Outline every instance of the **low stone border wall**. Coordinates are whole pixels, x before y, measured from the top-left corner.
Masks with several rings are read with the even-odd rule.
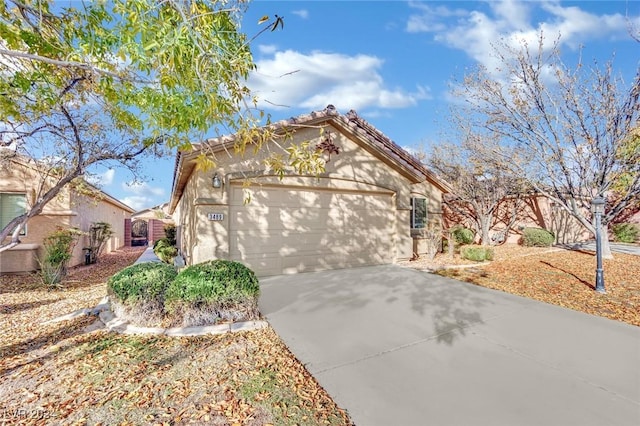
[[[164,328],[158,327],[142,327],[136,326],[116,317],[110,309],[108,297],[104,297],[96,307],[83,309],[46,321],[41,324],[47,324],[70,320],[83,316],[89,316],[93,315],[98,317],[97,321],[86,328],[85,331],[90,332],[106,328],[107,330],[124,334],[147,335],[164,335],[176,337],[195,336],[199,336],[211,334],[221,334],[232,332],[246,331],[260,329],[268,327],[267,321],[251,321],[220,324],[216,325],[185,327]]]
[[[110,310],[106,310],[99,313],[99,319],[105,326],[108,330],[125,334],[165,335],[174,337],[197,336],[212,334],[223,334],[229,332],[247,331],[265,328],[269,324],[265,321],[251,321],[221,324],[217,325],[169,328],[153,327],[142,327],[136,326],[116,317]]]

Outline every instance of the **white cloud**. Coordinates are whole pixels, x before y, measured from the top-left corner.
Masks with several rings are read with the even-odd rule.
[[[135,195],[150,194],[157,196],[161,196],[165,194],[164,188],[154,187],[149,186],[146,182],[131,182],[127,183],[122,183],[122,189],[127,192],[135,194]]]
[[[309,14],[308,10],[304,9],[300,9],[302,10],[296,10],[291,12],[295,15],[298,16],[303,19],[307,19],[309,18]]]
[[[114,169],[110,169],[101,175],[101,178],[104,185],[108,185],[112,184],[115,175],[115,171]]]
[[[447,30],[447,25],[441,21],[444,18],[459,17],[463,17],[469,14],[469,12],[463,9],[451,9],[445,6],[433,6],[420,2],[410,2],[409,6],[422,12],[419,14],[414,14],[410,16],[406,26],[406,31],[411,33],[428,32],[438,32]]]
[[[262,45],[262,44],[258,46],[258,49],[261,54],[268,55],[275,53],[277,50],[277,46],[275,45]]]
[[[139,210],[157,205],[161,203],[158,199],[165,197],[165,188],[152,187],[145,182],[130,182],[128,183],[122,183],[122,188],[126,193],[134,194],[121,198],[121,201],[130,206],[136,210]]]
[[[433,7],[420,3],[411,3],[410,6],[419,12],[409,16],[406,27],[406,31],[417,33],[421,32],[433,34],[435,40],[462,51],[491,70],[496,66],[493,43],[502,40],[513,46],[518,45],[525,41],[532,45],[536,43],[539,31],[542,30],[545,36],[545,42],[549,47],[559,37],[560,44],[575,49],[588,40],[622,37],[628,37],[628,18],[621,14],[609,14],[599,15],[583,10],[576,6],[564,7],[558,1],[526,2],[515,0],[503,0],[484,3],[489,5],[488,11],[453,9],[445,7]],[[536,21],[533,13],[537,7],[548,14],[544,20]],[[631,17],[632,21],[637,21],[638,17]]]
[[[291,50],[277,52],[271,57],[257,62],[257,71],[252,74],[249,85],[262,101],[269,101],[269,107],[297,107],[307,109],[322,109],[331,103],[341,110],[370,108],[402,108],[416,105],[418,101],[431,98],[429,88],[425,86],[418,86],[412,92],[402,88],[387,88],[379,72],[383,64],[383,60],[375,56],[361,54],[353,56],[343,54],[314,51],[309,54]]]
[[[121,201],[132,208],[137,211],[142,210],[151,206],[155,203],[152,198],[144,196],[128,196],[121,199]]]
[[[107,186],[112,184],[114,179],[115,173],[115,169],[110,169],[102,173],[98,173],[85,176],[85,179],[90,183],[94,185],[101,186]]]
[[[512,29],[521,30],[530,29],[530,4],[526,2],[522,2],[521,0],[504,0],[502,1],[495,1],[490,3],[491,8],[500,21],[507,23]]]

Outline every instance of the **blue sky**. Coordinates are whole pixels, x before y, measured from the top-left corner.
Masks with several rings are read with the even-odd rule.
[[[258,68],[248,84],[263,101],[261,105],[276,121],[323,108],[332,103],[343,114],[353,109],[401,146],[411,148],[428,147],[441,141],[448,125],[449,110],[456,105],[450,93],[451,82],[462,77],[477,64],[492,66],[491,43],[502,37],[534,38],[541,27],[550,40],[560,35],[561,50],[567,62],[574,62],[581,51],[584,63],[597,60],[600,64],[614,57],[614,68],[630,81],[638,68],[640,57],[640,43],[631,38],[628,31],[628,22],[635,22],[640,29],[640,1],[512,1],[253,1],[245,15],[242,30],[250,36],[262,29],[257,23],[261,16],[284,16],[284,30],[265,33],[254,41],[252,49]],[[104,190],[136,209],[146,208],[168,201],[171,189],[174,157],[145,161],[145,181],[132,186],[126,184],[132,178],[123,170],[101,170]]]

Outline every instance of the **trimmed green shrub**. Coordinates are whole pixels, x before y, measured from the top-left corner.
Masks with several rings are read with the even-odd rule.
[[[167,290],[166,297],[166,307],[170,317],[170,324],[177,325],[190,326],[214,323],[221,319],[235,321],[257,319],[259,315],[257,307],[257,301],[260,293],[258,280],[253,271],[239,262],[224,260],[215,260],[190,266],[182,270]]]
[[[62,280],[66,277],[68,264],[72,257],[73,250],[77,243],[79,238],[83,233],[76,228],[64,229],[58,227],[55,231],[45,237],[43,241],[43,245],[44,251],[42,260],[38,260],[40,264],[40,277],[43,283],[51,287],[59,287]]]
[[[554,234],[544,229],[540,228],[524,228],[522,236],[522,245],[530,247],[549,247],[554,244],[555,239]]]
[[[156,255],[165,263],[169,264],[173,264],[173,259],[177,256],[178,252],[176,247],[171,246],[159,246],[155,251]]]
[[[457,227],[452,230],[453,237],[458,244],[471,244],[474,240],[474,236],[475,238],[474,232],[470,229],[462,227]]]
[[[143,326],[158,326],[165,314],[164,301],[166,291],[178,273],[173,267],[164,263],[149,262],[132,265],[118,272],[108,280],[107,285],[113,311],[117,316]]]
[[[637,224],[631,223],[620,223],[612,226],[612,231],[614,235],[615,241],[619,242],[628,243],[634,243],[639,240],[640,234],[640,228]]]
[[[168,241],[170,245],[175,246],[177,243],[176,237],[177,229],[175,225],[171,224],[168,224],[164,226],[164,230],[166,238]]]
[[[94,222],[91,226],[88,232],[89,238],[89,245],[83,249],[88,251],[90,263],[96,263],[99,257],[102,253],[107,241],[112,237],[114,233],[112,230],[111,224],[106,222]]]
[[[117,300],[123,303],[134,304],[139,301],[159,301],[163,303],[166,290],[177,275],[177,271],[171,266],[163,263],[153,262],[146,262],[132,265],[120,271],[111,277],[107,283],[108,290],[110,295]]]
[[[460,252],[463,259],[481,262],[489,260],[493,260],[494,256],[494,252],[492,248],[483,246],[463,246]]]
[[[163,238],[158,240],[154,243],[153,250],[160,260],[161,260],[165,263],[172,264],[174,259],[178,253],[177,248],[172,245],[168,238]]]
[[[172,246],[172,245],[169,241],[169,239],[165,237],[166,238],[162,238],[155,241],[153,247],[154,252],[158,247],[165,246]]]

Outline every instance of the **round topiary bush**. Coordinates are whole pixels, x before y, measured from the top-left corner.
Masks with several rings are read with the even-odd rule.
[[[620,223],[612,226],[612,231],[617,242],[630,243],[634,243],[639,240],[640,236],[640,226],[636,224],[632,223]]]
[[[470,229],[462,227],[458,227],[452,230],[453,236],[457,244],[471,244],[474,240],[474,236],[475,238],[474,232]]]
[[[153,250],[160,260],[168,264],[173,264],[173,260],[178,254],[177,248],[172,245],[171,241],[167,238],[161,238],[154,243]]]
[[[181,271],[167,290],[165,304],[168,314],[168,322],[172,325],[192,326],[216,323],[221,320],[232,321],[240,321],[258,319],[259,315],[257,304],[260,291],[257,277],[253,271],[239,262],[224,260],[215,260],[190,266]]]
[[[461,248],[461,258],[479,262],[489,261],[494,259],[494,251],[491,247],[479,246],[466,246]]]
[[[165,312],[164,308],[165,294],[169,286],[177,275],[177,271],[171,266],[164,263],[154,262],[149,262],[132,265],[118,272],[108,280],[107,285],[113,311],[117,316],[143,326],[150,326],[157,325],[161,322]]]
[[[555,240],[554,234],[544,229],[540,228],[524,228],[522,236],[522,245],[530,247],[548,247],[552,246]]]

